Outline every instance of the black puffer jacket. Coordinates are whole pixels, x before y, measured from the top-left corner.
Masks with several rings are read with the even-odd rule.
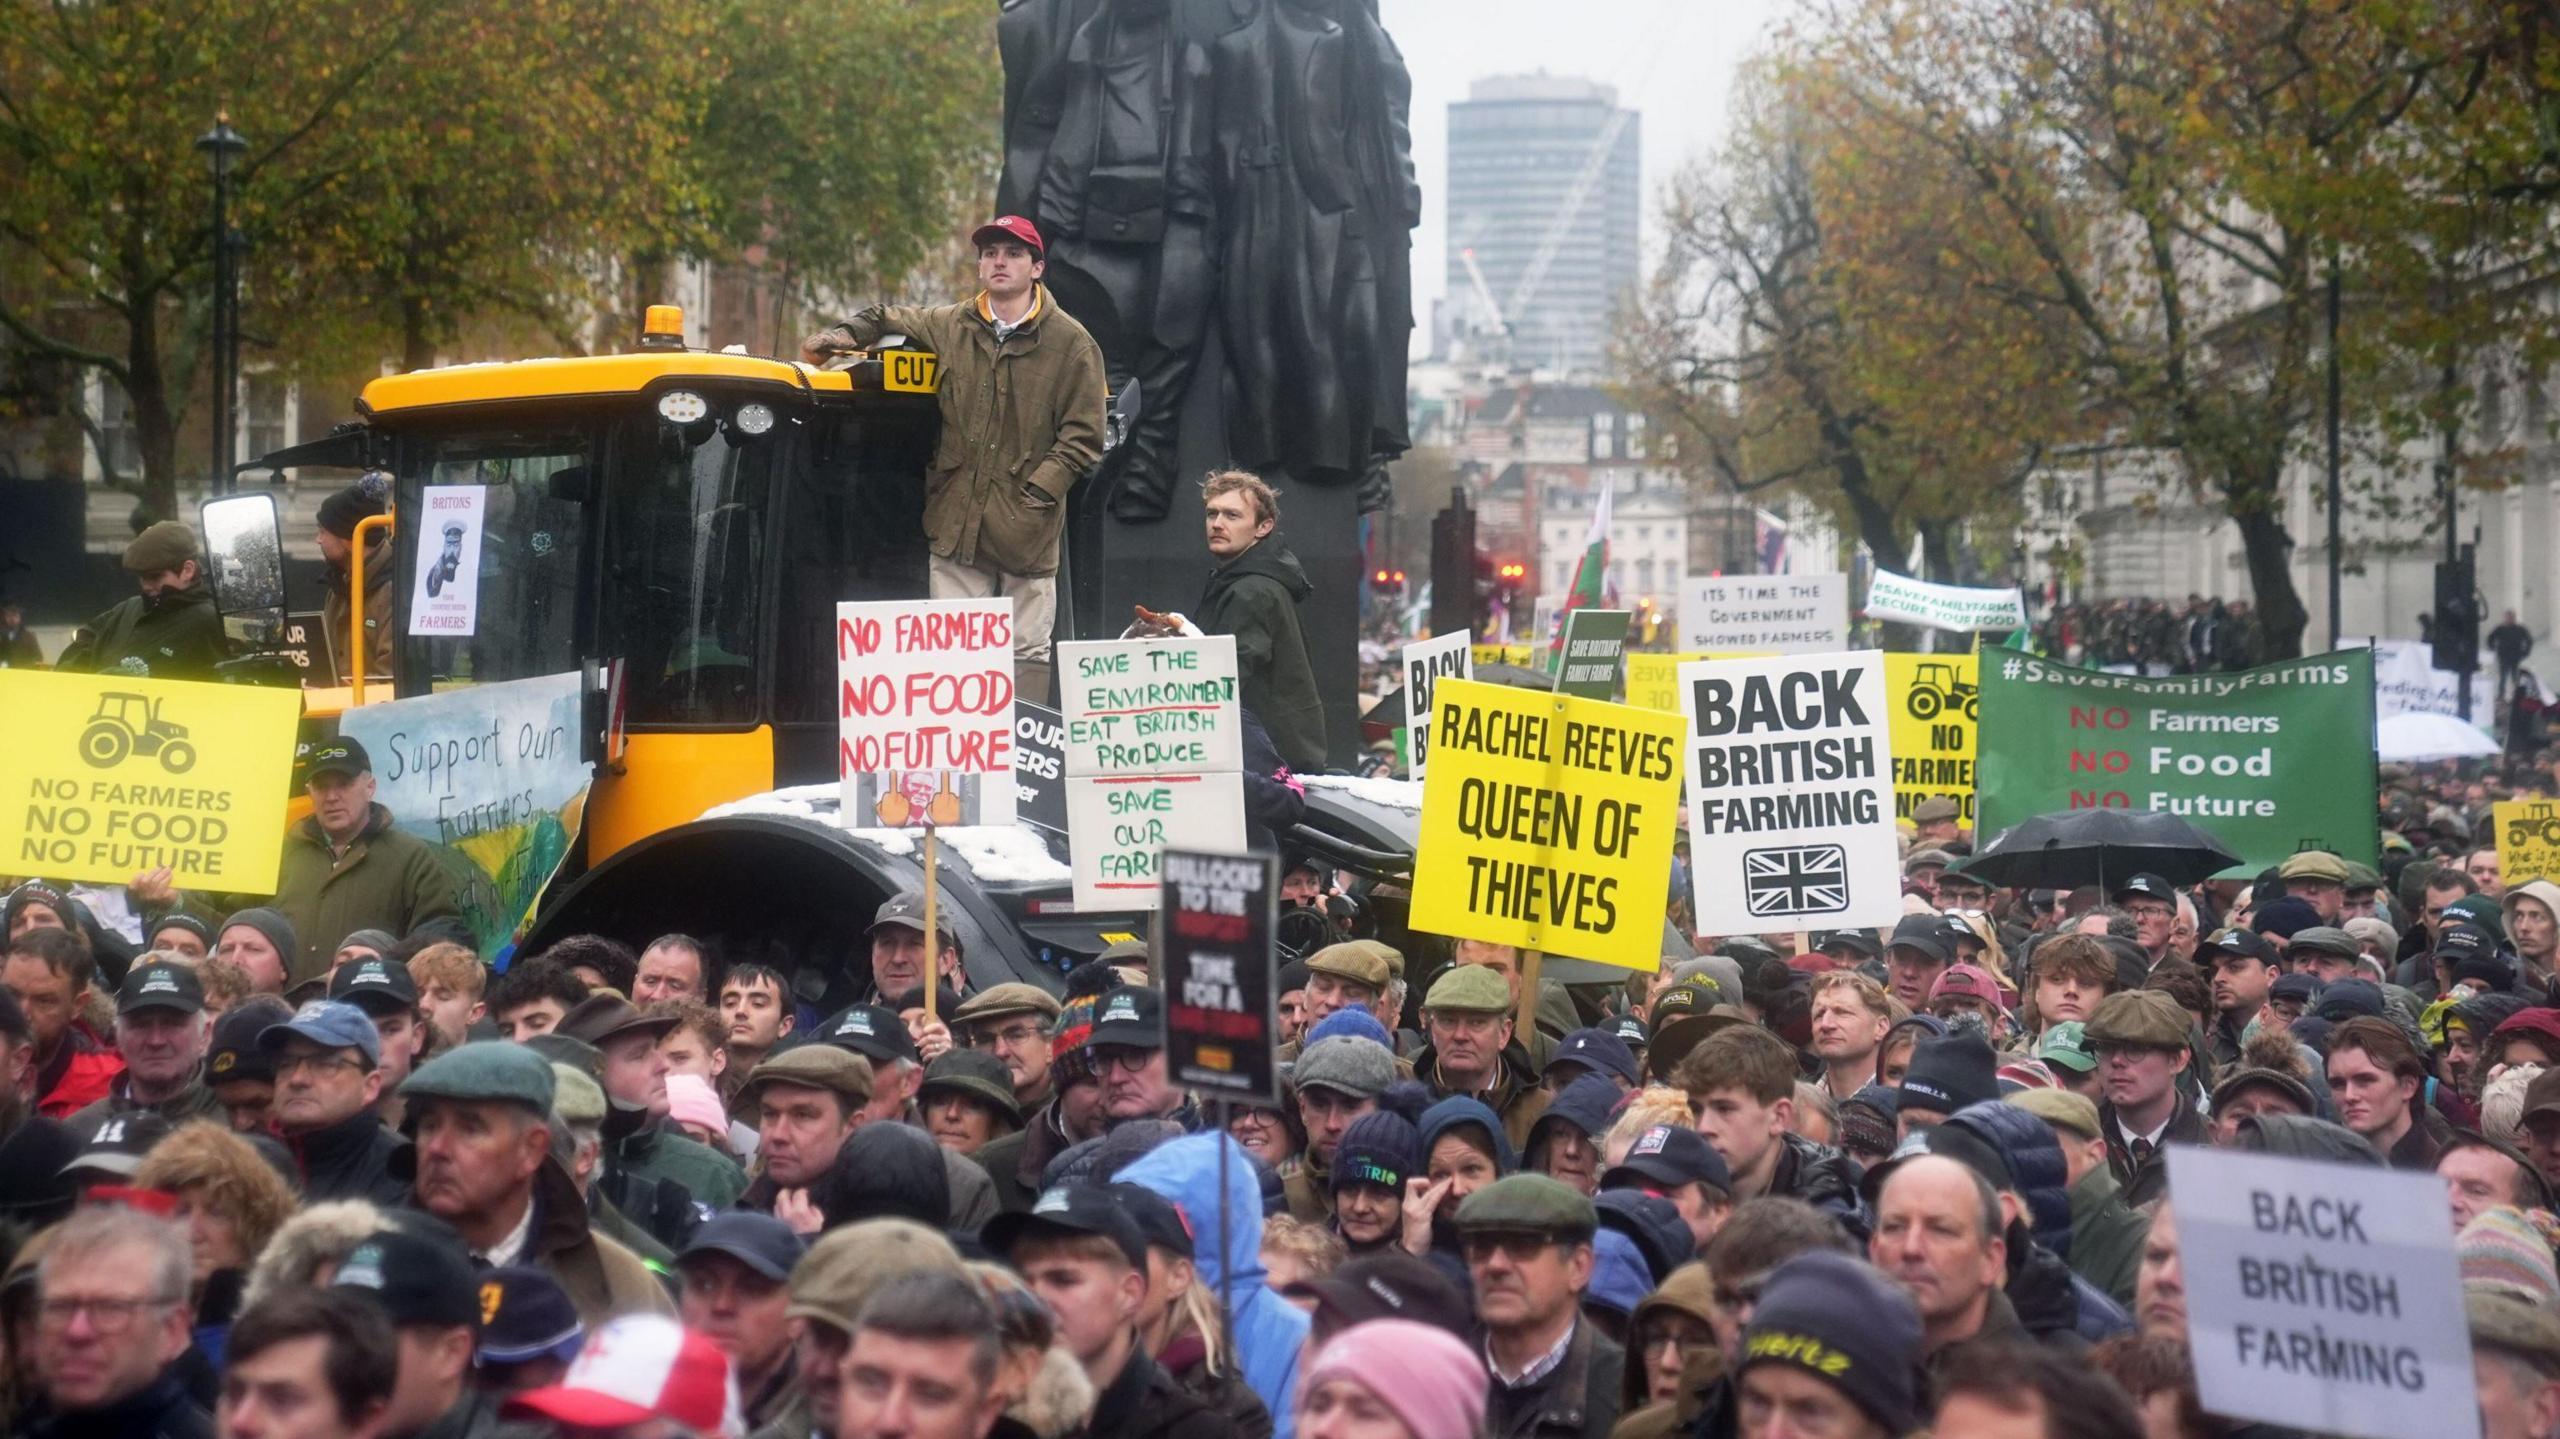
[[[2026,1200],[2034,1242],[2067,1260],[2071,1233],[2068,1168],[2059,1144],[2045,1122],[2029,1111],[1996,1099],[1968,1105],[1945,1121],[1986,1141],[2004,1157],[2017,1192]]]
[[[1839,1150],[1815,1143],[1791,1132],[1781,1136],[1785,1147],[1768,1192],[1799,1199],[1837,1219],[1853,1236],[1863,1242],[1872,1232],[1872,1218],[1859,1195],[1860,1167]]]

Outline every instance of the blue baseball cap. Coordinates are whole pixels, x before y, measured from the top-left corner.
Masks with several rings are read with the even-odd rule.
[[[1641,1083],[1641,1070],[1628,1044],[1611,1030],[1604,1028],[1586,1028],[1573,1031],[1559,1040],[1547,1062],[1550,1069],[1559,1064],[1573,1064],[1611,1077],[1630,1087]]]
[[[751,1211],[721,1212],[702,1222],[677,1257],[678,1265],[697,1256],[716,1253],[732,1258],[770,1281],[785,1282],[806,1250],[806,1241],[786,1224],[770,1214]]]
[[[480,1275],[481,1327],[474,1357],[477,1364],[511,1364],[547,1357],[568,1361],[575,1357],[584,1340],[584,1329],[576,1309],[557,1279],[546,1269],[533,1266],[510,1266],[487,1270]]]
[[[358,1006],[347,1001],[319,999],[306,1002],[286,1021],[269,1025],[258,1034],[258,1049],[270,1052],[281,1050],[287,1037],[299,1037],[328,1049],[351,1048],[362,1054],[369,1068],[379,1066],[381,1049],[379,1033],[372,1019]]]

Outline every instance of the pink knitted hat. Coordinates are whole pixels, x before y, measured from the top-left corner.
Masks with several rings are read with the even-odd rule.
[[[1331,1378],[1348,1378],[1366,1388],[1400,1417],[1417,1439],[1472,1439],[1484,1422],[1488,1382],[1483,1362],[1463,1343],[1443,1328],[1409,1320],[1379,1319],[1350,1326],[1325,1345],[1302,1380],[1299,1404]]]
[[[726,1134],[730,1122],[710,1081],[698,1075],[686,1073],[674,1073],[666,1076],[670,1118],[680,1125],[700,1125],[717,1134]]]

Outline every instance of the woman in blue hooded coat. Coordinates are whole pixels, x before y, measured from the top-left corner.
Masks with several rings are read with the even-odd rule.
[[[1225,1297],[1231,1315],[1233,1351],[1243,1378],[1273,1416],[1276,1439],[1292,1439],[1299,1356],[1308,1335],[1309,1317],[1268,1287],[1259,1252],[1265,1211],[1256,1166],[1241,1145],[1223,1133],[1201,1133],[1169,1141],[1119,1171],[1115,1178],[1149,1188],[1175,1205],[1191,1227],[1196,1243],[1195,1269],[1202,1284]],[[1226,1150],[1224,1244],[1220,1245],[1220,1149]]]

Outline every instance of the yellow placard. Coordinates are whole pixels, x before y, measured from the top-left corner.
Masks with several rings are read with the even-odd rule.
[[[1708,657],[1699,653],[1667,653],[1630,651],[1626,656],[1626,703],[1632,707],[1677,715],[1680,711],[1677,683],[1678,664]]]
[[[2531,880],[2560,878],[2560,801],[2531,798],[2496,802],[2493,806],[2493,834],[2499,856],[2502,883],[2510,888]]]
[[[0,674],[0,870],[61,880],[119,883],[160,866],[169,866],[179,887],[252,895],[273,893],[280,858],[301,703],[297,690],[17,670]]]
[[[1975,825],[1975,763],[1979,719],[1978,655],[1885,654],[1897,820],[1908,820],[1921,800],[1937,795],[1953,799],[1959,807],[1959,824],[1969,830]]]
[[[1643,971],[1659,966],[1662,903],[1673,841],[1680,828],[1681,720],[1677,715],[1451,677],[1435,688],[1429,768],[1425,782],[1411,919],[1414,930],[1519,946]]]
[[[1478,643],[1470,646],[1472,664],[1479,667],[1495,664],[1508,664],[1525,668],[1540,668],[1542,660],[1538,647],[1530,644],[1490,644]]]

